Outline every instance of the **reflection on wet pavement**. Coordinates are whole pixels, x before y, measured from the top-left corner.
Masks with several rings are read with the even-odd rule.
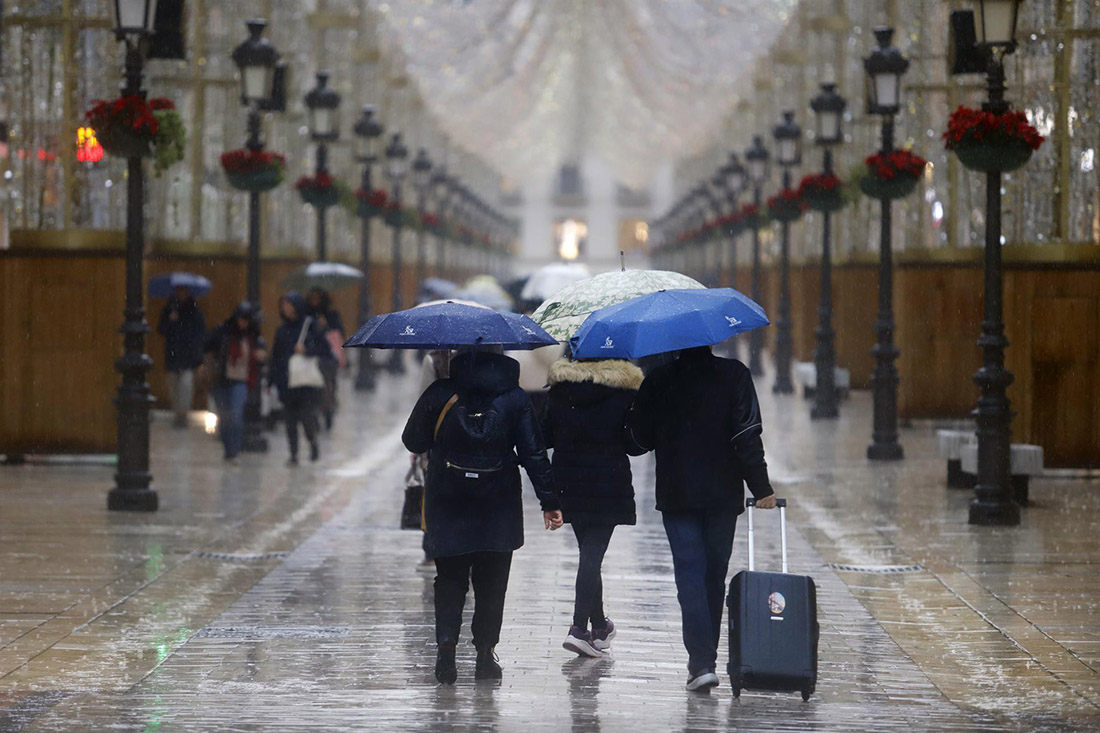
[[[222,468],[216,445],[205,435],[154,425],[154,472],[164,508],[154,516],[108,515],[103,507],[111,469],[27,466],[0,473],[0,730],[355,729],[400,730],[903,730],[1087,729],[1098,724],[1100,640],[1095,614],[1100,590],[1088,570],[1100,559],[1098,482],[1035,480],[1024,526],[1006,531],[966,525],[966,493],[945,490],[928,424],[902,432],[909,459],[901,465],[871,466],[862,458],[871,417],[868,395],[857,393],[844,403],[838,425],[810,425],[807,405],[794,397],[775,398],[763,386],[767,445],[778,489],[791,498],[791,570],[817,579],[822,630],[819,693],[806,705],[793,695],[746,694],[736,702],[725,685],[707,697],[684,693],[685,661],[667,543],[652,503],[652,460],[635,460],[640,524],[616,532],[605,565],[606,604],[620,631],[610,657],[599,660],[578,659],[559,647],[569,627],[576,553],[571,534],[544,532],[534,499],[528,495],[527,546],[516,555],[500,647],[506,678],[498,685],[473,682],[473,648],[460,646],[458,686],[435,685],[430,569],[420,566],[419,533],[396,530],[407,460],[397,436],[415,389],[412,378],[383,381],[374,397],[357,396],[345,384],[344,411],[319,466],[286,470],[280,434],[269,456],[247,456],[241,468]],[[765,569],[779,551],[773,516],[761,517],[757,555]],[[737,539],[731,573],[741,568],[747,552],[743,530]]]

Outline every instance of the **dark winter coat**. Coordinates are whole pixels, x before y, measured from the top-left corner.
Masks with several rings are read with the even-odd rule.
[[[522,464],[532,482],[544,512],[561,508],[552,490],[552,474],[538,421],[528,396],[518,385],[519,365],[515,360],[499,354],[479,353],[457,355],[451,362],[450,377],[436,381],[423,392],[409,418],[402,437],[406,449],[415,454],[430,452],[424,500],[426,529],[425,550],[434,557],[449,557],[481,551],[511,552],[523,545],[522,490],[519,468]],[[457,439],[456,413],[461,406],[469,414],[495,412],[501,421],[501,470],[483,474],[475,481],[466,480],[446,464]],[[436,435],[436,423],[447,402],[457,393],[459,399],[444,417]]]
[[[628,452],[640,453],[625,427],[626,415],[643,380],[642,370],[625,360],[575,361],[563,359],[553,364],[549,372],[550,387],[543,422],[543,431],[548,448],[554,448],[552,459],[554,488],[560,498],[564,522],[610,524],[636,524],[636,509]]]
[[[716,357],[706,348],[685,350],[676,361],[656,369],[643,382],[626,421],[632,437],[641,447],[656,450],[656,504],[659,511],[710,510],[743,512],[745,483],[757,500],[772,494],[764,454],[759,406],[749,369],[738,361]]]
[[[168,300],[160,316],[158,331],[165,339],[165,368],[170,371],[182,371],[194,369],[202,363],[206,330],[204,317],[194,298],[189,297],[180,302],[173,294]],[[173,321],[170,316],[173,311],[178,313],[178,319]]]
[[[289,362],[304,326],[305,322],[306,306],[301,296],[296,293],[289,293],[280,300],[280,315],[282,301],[287,300],[295,306],[297,316],[291,320],[281,315],[283,322],[277,329],[272,349],[269,371],[269,378],[276,387],[282,402],[286,402],[285,396],[292,392],[308,393],[312,391],[320,392],[320,388],[300,387],[291,390],[289,386]],[[305,348],[305,355],[317,357],[323,360],[333,360],[333,356],[331,348],[316,320],[311,318],[303,344]]]
[[[228,319],[210,332],[205,340],[204,351],[214,356],[214,365],[212,377],[216,384],[224,384],[226,380],[226,368],[231,354],[240,349],[243,341],[248,343],[250,358],[247,384],[252,387],[258,384],[263,362],[258,357],[259,351],[267,347],[259,331],[258,325],[250,321],[250,327],[242,332],[238,325],[238,312],[235,311]]]
[[[315,309],[306,304],[306,314],[312,316],[317,320],[324,320],[324,330],[337,330],[341,335],[345,335],[344,325],[339,312],[332,307],[331,298],[328,292],[322,290],[320,293],[320,302]]]

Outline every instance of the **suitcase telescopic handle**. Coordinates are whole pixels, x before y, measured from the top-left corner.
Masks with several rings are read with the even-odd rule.
[[[754,509],[756,502],[755,498],[746,498],[746,505],[748,512],[748,568],[750,572],[755,570],[754,535]],[[786,498],[776,498],[776,502],[780,515],[781,548],[782,562],[782,572],[787,574],[788,570],[785,512],[787,504]]]

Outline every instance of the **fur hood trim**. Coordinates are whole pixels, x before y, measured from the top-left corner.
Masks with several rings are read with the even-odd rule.
[[[562,358],[553,363],[549,372],[549,384],[590,382],[612,388],[638,390],[644,378],[643,371],[629,361],[618,359],[583,361],[574,361]]]

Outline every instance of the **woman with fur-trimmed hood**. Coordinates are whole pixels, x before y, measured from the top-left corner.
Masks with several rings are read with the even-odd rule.
[[[636,524],[636,513],[631,471],[628,455],[642,453],[625,428],[625,416],[643,379],[643,372],[627,360],[573,360],[565,358],[554,363],[549,372],[549,392],[543,419],[543,430],[548,448],[554,448],[552,463],[555,491],[559,494],[564,521],[571,524],[577,539],[580,553],[573,624],[562,646],[583,656],[601,657],[616,633],[614,624],[604,615],[601,572],[602,562],[615,526]]]

